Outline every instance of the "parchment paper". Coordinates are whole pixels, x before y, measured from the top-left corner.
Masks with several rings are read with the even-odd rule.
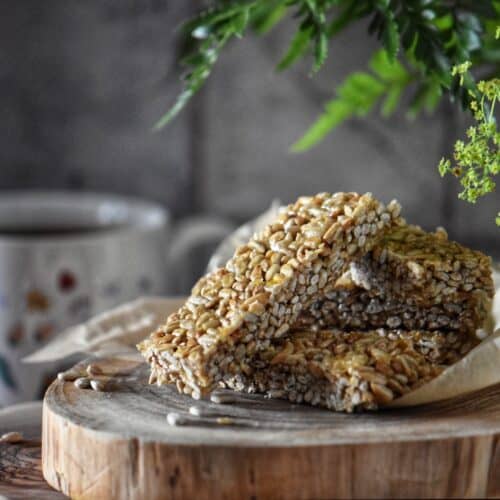
[[[68,329],[44,347],[26,358],[25,362],[41,362],[58,360],[77,353],[106,354],[129,358],[140,358],[134,346],[167,319],[167,316],[181,305],[183,298],[167,298],[156,297],[141,299],[125,304],[93,318],[87,322]],[[500,382],[500,271],[495,268],[494,275],[496,294],[494,299],[491,317],[485,326],[483,334],[488,336],[462,360],[444,371],[440,376],[416,390],[394,401],[390,406],[413,406],[449,398],[481,389]],[[208,270],[221,266],[232,254],[234,248],[264,226],[269,219],[274,217],[279,207],[276,203],[260,217],[241,227],[221,244],[210,261]]]

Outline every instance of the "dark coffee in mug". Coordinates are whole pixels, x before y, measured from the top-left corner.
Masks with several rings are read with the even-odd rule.
[[[24,238],[47,238],[97,234],[124,228],[124,225],[94,226],[88,226],[65,227],[61,226],[31,227],[0,227],[0,236]]]

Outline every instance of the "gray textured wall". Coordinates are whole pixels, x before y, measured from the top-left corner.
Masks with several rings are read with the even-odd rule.
[[[313,120],[336,85],[350,70],[362,68],[375,47],[360,28],[344,34],[331,50],[331,61],[315,80],[308,77],[308,67],[303,65],[283,74],[274,73],[274,64],[284,51],[290,35],[286,27],[262,39],[247,39],[234,43],[224,55],[207,87],[184,114],[161,133],[151,133],[151,127],[176,94],[180,69],[174,64],[180,47],[172,28],[194,7],[195,0],[24,0],[0,5],[0,104],[2,112],[0,143],[0,189],[41,187],[98,190],[145,196],[170,206],[178,216],[207,211],[242,221],[262,210],[274,197],[289,201],[299,194],[325,190],[369,190],[387,200],[397,196],[404,204],[407,218],[428,227],[444,224],[456,238],[500,256],[495,244],[499,237],[492,218],[499,208],[498,197],[493,196],[473,208],[456,200],[456,185],[453,180],[441,181],[435,169],[440,157],[448,151],[455,137],[463,132],[463,120],[447,105],[437,114],[410,122],[400,115],[385,121],[375,116],[345,124],[318,147],[305,155],[289,155],[287,148]]]

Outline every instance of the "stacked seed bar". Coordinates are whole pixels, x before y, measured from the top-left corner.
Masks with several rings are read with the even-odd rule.
[[[467,301],[451,302],[425,307],[410,304],[382,295],[374,295],[369,291],[356,286],[351,288],[344,285],[326,295],[324,299],[318,301],[306,312],[302,314],[294,325],[295,329],[312,329],[335,328],[346,330],[358,329],[363,330],[375,328],[399,328],[407,330],[418,329],[431,331],[436,330],[466,332],[473,333],[483,325],[488,312],[487,304],[491,301]]]
[[[361,258],[377,243],[386,231],[404,223],[399,216],[400,207],[394,200],[386,207],[369,194],[343,193],[329,194],[324,193],[311,197],[303,197],[283,210],[277,220],[252,237],[248,244],[239,247],[224,269],[220,269],[202,278],[195,286],[186,304],[168,318],[166,324],[138,346],[152,368],[151,379],[160,383],[176,383],[178,390],[197,398],[220,383],[240,374],[251,374],[253,370],[251,363],[257,354],[268,349],[273,341],[289,334],[290,327],[297,319],[302,311],[334,289],[335,284],[348,268],[350,263]]]
[[[491,263],[489,257],[448,240],[446,233],[441,230],[434,233],[427,233],[415,226],[400,226],[386,233],[374,249],[359,261],[351,264],[350,270],[338,281],[334,290],[328,293],[308,310],[303,313],[294,327],[311,328],[369,329],[378,327],[432,330],[448,330],[473,333],[483,325],[490,309],[494,290],[491,273]]]
[[[463,299],[470,300],[478,295],[492,298],[494,291],[491,270],[491,259],[480,252],[469,249],[455,242],[448,240],[446,233],[442,230],[432,233],[427,233],[415,226],[402,226],[386,233],[372,252],[366,255],[351,267],[352,278],[355,283],[367,289],[372,289],[379,294],[390,294],[395,297],[410,299],[412,303],[425,306],[430,304],[445,303]]]
[[[487,257],[449,241],[442,231],[430,235],[413,226],[406,226],[399,216],[400,207],[395,201],[385,207],[370,195],[359,196],[353,192],[302,198],[284,209],[278,219],[238,249],[226,266],[202,278],[183,307],[168,318],[167,323],[138,346],[151,365],[151,382],[176,384],[178,390],[197,398],[219,385],[245,391],[256,391],[345,411],[376,408],[430,380],[467,353],[479,341],[471,334],[484,320],[493,292],[490,263]]]
[[[304,402],[339,411],[353,411],[357,409],[374,409],[390,402],[436,377],[448,366],[456,362],[471,350],[479,341],[470,336],[455,332],[395,331],[381,329],[376,331],[298,331],[289,337],[273,344],[268,349],[257,356],[253,363],[256,368],[250,375],[238,375],[226,381],[226,385],[239,391],[264,393],[274,398],[285,398],[298,403]]]

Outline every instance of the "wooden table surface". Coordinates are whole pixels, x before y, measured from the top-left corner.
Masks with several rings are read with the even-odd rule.
[[[59,500],[67,497],[49,486],[43,477],[41,463],[41,402],[22,404],[0,410],[0,435],[7,432],[17,431],[23,434],[25,440],[16,444],[6,443],[0,443],[0,498],[16,499]]]
[[[0,444],[0,495],[9,499],[25,499],[30,498],[42,500],[53,500],[67,498],[66,496],[56,491],[47,484],[42,475],[41,458],[41,441],[39,440],[29,440],[14,444]]]

